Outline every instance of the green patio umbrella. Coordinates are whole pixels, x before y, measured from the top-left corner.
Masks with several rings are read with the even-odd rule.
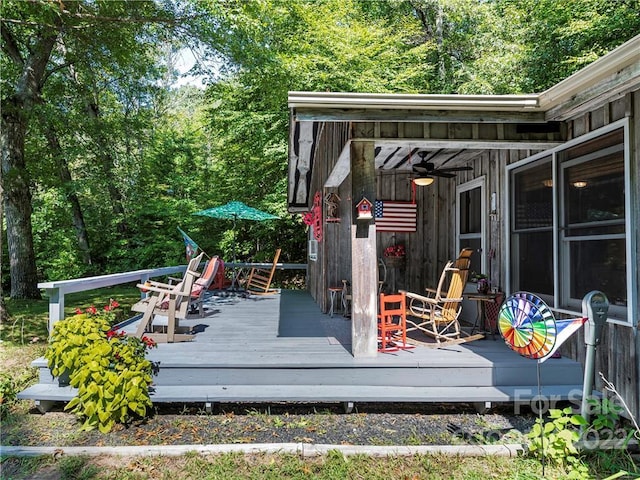
[[[251,207],[239,201],[232,201],[223,205],[195,212],[193,215],[204,216],[220,219],[228,219],[233,221],[233,243],[232,248],[234,265],[236,262],[236,240],[235,233],[237,220],[242,220],[261,221],[274,219],[278,219],[279,217],[263,211]],[[233,282],[235,282],[235,274],[233,276]]]

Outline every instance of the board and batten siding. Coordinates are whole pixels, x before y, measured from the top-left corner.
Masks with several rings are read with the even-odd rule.
[[[604,387],[598,373],[601,372],[607,380],[613,384],[636,417],[640,412],[640,337],[638,333],[640,318],[636,318],[632,325],[623,325],[609,322],[603,330],[601,341],[596,350],[595,388],[601,391]],[[630,147],[631,171],[626,173],[631,176],[632,193],[637,203],[640,197],[640,90],[636,90],[612,100],[586,109],[581,113],[566,120],[569,140],[582,136],[614,122],[628,117],[630,122]],[[561,351],[570,357],[584,363],[586,354],[584,331],[582,328],[577,334],[571,337]],[[627,232],[627,236],[634,235],[636,259],[640,259],[640,230],[633,232]],[[636,279],[636,285],[640,285],[640,267],[629,263],[628,267],[633,268]]]
[[[340,187],[338,194],[341,198],[339,216],[342,220],[338,223],[331,223],[323,222],[323,236],[322,241],[318,242],[317,260],[308,262],[308,288],[315,301],[327,312],[330,298],[326,289],[330,286],[342,286],[341,278],[349,278],[351,261],[350,252],[349,229],[351,216],[346,199],[350,190],[350,177]],[[330,174],[341,153],[347,144],[349,136],[349,124],[342,122],[323,122],[320,127],[319,138],[314,157],[314,164],[311,182],[309,200],[312,204],[315,192],[321,192],[323,198],[328,193],[323,186]],[[331,255],[327,255],[328,250],[341,252],[340,260]],[[326,215],[324,201],[322,202],[323,219]],[[309,236],[310,241],[314,238]]]
[[[471,166],[473,170],[460,172],[454,179],[439,178],[429,187],[417,187],[415,199],[418,205],[416,233],[376,233],[377,254],[380,258],[388,245],[403,243],[407,251],[407,262],[403,268],[388,268],[385,291],[404,289],[417,292],[436,285],[443,265],[456,256],[456,187],[481,177],[485,179],[485,203],[489,205],[492,192],[497,192],[497,215],[487,215],[484,227],[487,237],[485,254],[491,250],[495,252],[488,274],[493,281],[503,289],[510,260],[504,256],[509,239],[504,226],[508,192],[504,191],[506,167],[541,152],[534,149],[486,149],[467,159],[465,165]],[[316,191],[337,193],[340,197],[340,223],[324,223],[323,241],[319,243],[317,262],[309,261],[309,285],[312,295],[325,311],[329,308],[328,286],[341,286],[342,279],[351,280],[351,258],[350,231],[354,205],[359,199],[352,199],[351,174],[338,187],[327,190],[323,186],[348,141],[358,141],[347,122],[325,122],[316,153],[310,196]],[[572,140],[623,118],[630,118],[631,148],[631,182],[635,200],[640,199],[640,122],[634,115],[640,113],[640,94],[636,90],[605,101],[600,97],[591,107],[570,105],[571,115],[566,115],[560,107],[547,120],[561,122],[561,131],[555,134],[530,135],[521,139]],[[637,318],[632,326],[608,323],[596,356],[596,372],[600,372],[614,384],[634,413],[640,412],[640,366]],[[462,124],[389,121],[359,125],[359,131],[366,132],[366,140],[383,139],[406,140],[408,146],[421,139],[448,138],[508,139],[513,142],[519,137],[514,124]],[[378,170],[376,174],[376,198],[383,200],[409,201],[412,194],[410,173]],[[585,362],[584,334],[581,330],[561,349],[564,355]],[[633,236],[636,258],[640,258],[640,232],[626,232]],[[602,381],[596,377],[596,388],[603,389]],[[637,265],[634,272],[638,286],[640,281]],[[478,271],[479,267],[472,265],[471,269]]]

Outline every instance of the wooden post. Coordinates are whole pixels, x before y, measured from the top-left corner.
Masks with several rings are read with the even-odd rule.
[[[365,196],[371,203],[375,202],[375,179],[374,142],[351,142],[352,202],[354,210],[352,215],[351,234],[352,282],[352,353],[355,358],[374,357],[377,353],[377,265],[375,224],[373,219],[359,221],[355,206]]]

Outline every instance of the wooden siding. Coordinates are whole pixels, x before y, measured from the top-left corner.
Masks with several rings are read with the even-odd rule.
[[[341,186],[338,193],[342,200],[340,204],[339,213],[340,222],[334,223],[323,222],[323,239],[318,244],[318,253],[316,261],[309,261],[308,287],[311,294],[325,312],[329,310],[329,303],[328,286],[342,286],[342,279],[350,279],[351,274],[350,237],[349,226],[351,222],[350,195],[350,176]],[[323,196],[328,193],[323,186],[324,181],[328,178],[342,151],[347,146],[349,135],[349,123],[330,122],[323,124],[314,158],[314,166],[310,189],[311,199],[318,190]],[[342,259],[336,259],[334,255],[326,255],[330,251],[343,253]],[[325,217],[325,205],[321,208]]]
[[[485,177],[485,202],[488,207],[492,191],[498,194],[498,216],[488,215],[484,227],[487,234],[486,249],[496,251],[488,275],[503,289],[509,261],[504,255],[508,239],[505,234],[503,215],[508,197],[504,191],[506,167],[541,151],[527,144],[527,148],[487,149],[455,166],[467,165],[472,167],[471,171],[461,172],[453,179],[438,179],[431,186],[418,188],[415,197],[418,207],[417,229],[416,233],[377,233],[377,256],[381,258],[384,248],[392,244],[403,243],[407,251],[407,262],[403,268],[390,268],[387,273],[385,290],[392,291],[403,289],[418,291],[435,284],[443,264],[456,256],[456,187],[480,177]],[[451,148],[455,148],[455,141],[466,138],[513,141],[516,147],[516,137],[525,141],[533,139],[550,141],[560,139],[568,141],[624,118],[630,118],[631,146],[631,194],[636,207],[640,198],[640,122],[634,115],[640,114],[640,92],[636,91],[617,94],[606,103],[599,97],[590,108],[583,103],[573,117],[559,108],[547,116],[548,120],[563,120],[557,133],[536,132],[523,135],[515,125],[428,123],[393,121],[370,122],[362,127],[362,139],[403,139],[409,144],[426,139],[451,139]],[[319,249],[318,262],[310,262],[310,282],[312,294],[326,312],[329,306],[328,286],[341,286],[341,279],[351,279],[350,227],[354,201],[351,197],[351,175],[335,190],[340,195],[340,223],[324,224],[324,237]],[[597,356],[596,372],[600,372],[615,385],[633,412],[640,413],[640,342],[638,331],[639,319],[634,319],[635,327],[608,323]],[[323,182],[329,175],[349,137],[345,123],[326,123],[312,183],[314,189],[322,191]],[[376,197],[385,200],[411,200],[410,172],[399,170],[376,170]],[[563,346],[563,352],[584,363],[584,337],[582,332]],[[636,258],[640,258],[640,233],[636,230],[631,235]],[[640,286],[640,274],[635,267],[636,284]],[[602,382],[596,377],[596,388],[602,389]]]
[[[608,323],[603,330],[603,337],[597,351],[595,372],[596,376],[594,386],[601,391],[604,385],[597,373],[601,372],[607,380],[613,383],[635,415],[640,414],[640,336],[638,332],[640,318],[636,318],[634,326]],[[571,140],[626,117],[630,118],[631,152],[631,171],[626,173],[632,177],[632,193],[637,208],[640,197],[640,118],[640,89],[601,105],[595,106],[584,114],[568,119],[567,124]],[[571,357],[584,363],[585,352],[584,343],[584,334],[581,330],[578,335],[573,336],[564,348]],[[635,247],[636,259],[640,259],[640,232],[636,231],[627,234],[636,236],[632,241]],[[640,285],[640,269],[636,266],[628,264],[628,268],[633,268],[636,279],[636,285]]]

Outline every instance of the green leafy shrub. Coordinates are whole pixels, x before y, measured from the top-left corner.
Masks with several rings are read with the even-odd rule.
[[[149,394],[149,386],[152,381],[153,364],[145,358],[147,349],[155,346],[154,341],[145,337],[138,339],[112,330],[111,321],[115,316],[114,309],[118,306],[117,302],[111,301],[102,312],[92,307],[83,312],[79,311],[72,317],[56,323],[45,357],[54,376],[68,375],[70,385],[78,389],[78,395],[64,407],[84,419],[81,430],[90,430],[97,428],[104,433],[110,431],[116,423],[126,423],[136,416],[144,417],[152,404]]]
[[[48,365],[54,377],[69,376],[81,366],[86,351],[93,351],[94,345],[104,343],[107,338],[107,333],[111,328],[110,313],[100,314],[95,307],[90,307],[84,312],[76,310],[76,315],[55,323],[48,347],[45,353],[45,357],[48,361]]]
[[[537,458],[544,458],[556,466],[563,467],[567,472],[567,478],[580,479],[589,477],[588,467],[584,462],[576,445],[580,438],[579,426],[585,426],[588,422],[580,415],[574,414],[571,406],[563,409],[549,409],[549,422],[538,419],[527,435],[530,441],[529,446],[529,452]]]
[[[5,373],[0,373],[0,419],[4,419],[7,414],[9,410],[9,406],[16,400],[16,395],[17,395],[15,383],[12,378],[12,377]]]

